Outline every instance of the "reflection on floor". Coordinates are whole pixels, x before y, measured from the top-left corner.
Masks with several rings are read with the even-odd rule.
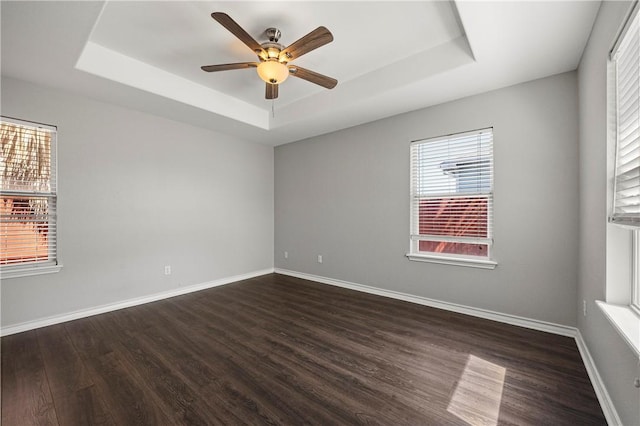
[[[458,383],[448,406],[447,411],[473,426],[495,426],[498,422],[504,380],[506,369],[496,364],[487,361],[473,355],[469,355],[464,371]]]

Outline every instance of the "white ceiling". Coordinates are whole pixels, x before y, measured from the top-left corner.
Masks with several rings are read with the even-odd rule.
[[[1,4],[2,75],[55,87],[267,144],[278,145],[497,88],[576,69],[599,7],[597,1],[507,2],[414,2],[323,2],[243,2],[184,1],[180,2],[5,2]],[[322,24],[333,33],[335,41],[297,59],[295,64],[338,79],[338,86],[331,91],[294,77],[281,84],[279,98],[273,103],[264,99],[264,85],[253,69],[206,73],[200,70],[201,65],[253,61],[257,56],[209,15],[216,10],[227,13],[259,42],[266,41],[263,30],[272,26],[282,30],[281,43],[286,46]]]

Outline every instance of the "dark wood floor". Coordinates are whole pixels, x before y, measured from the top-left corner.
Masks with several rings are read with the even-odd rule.
[[[606,423],[573,339],[530,330],[274,274],[200,292],[2,338],[2,425],[57,424],[63,425],[274,424],[494,425],[585,425]]]

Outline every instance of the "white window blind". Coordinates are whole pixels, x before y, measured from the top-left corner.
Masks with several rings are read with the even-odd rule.
[[[43,125],[2,117],[0,123],[0,269],[4,274],[12,268],[43,267],[57,265],[56,186],[56,127]]]
[[[411,144],[411,235],[410,254],[436,254],[461,257],[489,258],[492,243],[493,177],[493,134],[491,128],[436,138],[416,141]]]
[[[640,227],[640,38],[639,15],[636,14],[620,40],[612,56],[615,67],[616,91],[616,154],[614,178],[613,205],[609,220],[614,223],[630,226]]]

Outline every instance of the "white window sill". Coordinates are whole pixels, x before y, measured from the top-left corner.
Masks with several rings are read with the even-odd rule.
[[[609,304],[602,301],[596,301],[596,303],[614,326],[614,327],[623,338],[628,345],[634,350],[636,356],[640,357],[640,316],[634,312],[630,306]]]
[[[17,266],[4,267],[0,269],[0,279],[6,279],[23,277],[55,273],[59,272],[62,269],[63,265],[29,266]]]
[[[409,260],[416,261],[441,264],[487,269],[495,269],[498,263],[492,260],[467,258],[448,256],[432,255],[408,253],[406,255]]]

